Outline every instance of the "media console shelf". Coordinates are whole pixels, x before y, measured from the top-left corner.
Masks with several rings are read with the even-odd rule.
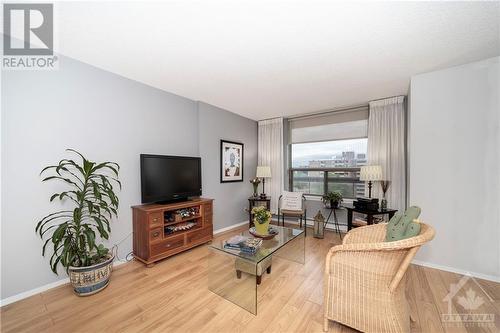
[[[184,251],[201,244],[209,242],[213,239],[213,226],[212,222],[213,210],[213,199],[200,198],[183,202],[168,204],[152,204],[133,206],[133,251],[134,257],[147,265],[148,267],[153,265],[157,261]]]

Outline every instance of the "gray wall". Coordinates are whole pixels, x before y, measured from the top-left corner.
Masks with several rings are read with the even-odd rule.
[[[203,163],[203,190],[204,196],[215,198],[214,213],[214,228],[219,229],[248,220],[248,213],[243,210],[249,205],[247,200],[254,190],[249,182],[255,175],[257,164],[257,122],[205,103],[198,102],[199,116],[199,148]],[[244,143],[244,182],[220,183],[220,139]]]
[[[422,206],[421,219],[436,228],[436,238],[418,252],[417,259],[426,263],[464,272],[469,272],[500,280],[500,179],[499,166],[500,158],[499,69],[500,57],[415,76],[411,78],[410,165],[410,203]]]
[[[216,217],[214,221],[216,228],[245,220],[241,201],[235,199],[231,201],[229,189],[237,191],[239,199],[250,193],[250,183],[239,183],[218,189],[219,169],[213,163],[218,160],[219,136],[245,141],[246,145],[245,177],[249,177],[255,172],[256,156],[256,122],[222,110],[206,107],[198,108],[197,102],[159,90],[60,55],[59,71],[2,71],[2,103],[1,142],[2,146],[1,259],[1,299],[51,283],[67,276],[63,271],[58,277],[50,271],[47,258],[41,258],[42,241],[35,235],[34,226],[38,219],[58,208],[56,204],[49,204],[49,195],[61,189],[61,183],[41,183],[39,173],[42,168],[70,155],[63,150],[74,147],[90,159],[97,161],[111,160],[120,164],[123,188],[119,195],[121,202],[118,219],[112,222],[110,245],[123,241],[118,248],[121,259],[132,249],[132,219],[130,205],[140,204],[139,153],[197,156],[202,152],[204,171],[205,196],[215,198]],[[212,122],[211,117],[219,119],[210,126],[212,132],[207,132],[206,125]],[[205,128],[201,137],[199,127]],[[210,146],[210,153],[204,152]]]

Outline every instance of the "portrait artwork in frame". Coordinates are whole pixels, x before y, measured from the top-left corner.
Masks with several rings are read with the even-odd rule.
[[[221,151],[220,155],[221,171],[221,176],[220,183],[231,182],[239,182],[243,181],[243,171],[244,149],[244,144],[225,140],[221,140],[220,143]]]

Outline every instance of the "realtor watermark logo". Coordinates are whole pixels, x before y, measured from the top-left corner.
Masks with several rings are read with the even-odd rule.
[[[495,302],[474,277],[465,275],[456,283],[450,284],[449,293],[444,297],[443,302],[448,302],[447,313],[441,315],[442,324],[448,327],[487,327],[496,328],[495,317],[495,313],[491,310],[495,308],[493,303]]]
[[[58,64],[58,58],[53,54],[54,42],[54,7],[52,3],[3,3],[3,48],[2,69],[29,70],[47,70],[56,69]]]

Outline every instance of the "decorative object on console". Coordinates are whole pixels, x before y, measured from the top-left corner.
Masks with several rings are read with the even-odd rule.
[[[173,226],[169,226],[165,227],[165,234],[172,234],[178,231],[183,231],[191,229],[196,226],[197,226],[197,223],[193,222],[187,222],[189,223]]]
[[[96,163],[86,159],[82,154],[72,149],[66,150],[77,154],[81,159],[80,164],[70,159],[62,159],[58,165],[49,166],[43,169],[41,174],[51,170],[55,172],[41,181],[56,179],[64,182],[68,189],[52,195],[50,201],[57,199],[63,204],[68,203],[74,207],[70,209],[61,210],[46,216],[39,221],[35,229],[42,239],[47,237],[42,249],[42,255],[45,256],[47,245],[51,242],[55,250],[50,259],[50,265],[52,270],[56,275],[59,262],[66,269],[75,292],[78,296],[86,296],[99,292],[108,285],[111,273],[114,256],[103,244],[98,244],[96,234],[102,239],[108,239],[110,230],[110,220],[117,215],[119,202],[113,183],[121,188],[121,184],[118,178],[119,165],[113,162]]]
[[[257,206],[259,207],[255,207],[252,209],[252,213],[254,216],[254,223],[256,232],[260,235],[268,235],[270,221],[271,221],[272,216],[271,212],[264,207],[262,206]]]
[[[324,233],[325,219],[320,210],[318,210],[318,212],[314,217],[314,230],[313,237],[323,239],[324,237]]]
[[[322,200],[326,207],[329,203],[329,208],[337,209],[340,205],[343,200],[342,192],[338,191],[332,191],[334,192],[329,192],[325,195],[322,196]]]
[[[376,198],[357,197],[355,201],[353,201],[353,206],[356,208],[366,210],[377,211],[379,208],[379,203],[377,198]]]
[[[387,204],[386,193],[390,184],[390,181],[385,180],[381,180],[381,185],[383,193],[383,197],[381,200],[380,204],[380,208],[383,210],[387,209]]]
[[[256,197],[258,196],[258,186],[260,183],[261,182],[259,178],[255,177],[257,178],[254,178],[249,181],[253,186],[253,196]]]
[[[362,166],[360,172],[360,180],[363,181],[368,181],[368,187],[369,193],[368,197],[371,198],[371,194],[372,184],[373,181],[378,181],[382,180],[382,169],[380,165],[369,165],[367,166]]]
[[[261,198],[266,198],[267,195],[265,193],[265,178],[271,178],[271,168],[268,166],[257,166],[256,177],[261,178],[262,180],[263,187],[262,188]]]
[[[221,161],[220,181],[221,183],[230,182],[238,182],[243,181],[243,173],[244,151],[244,147],[243,143],[221,140],[220,143],[221,150],[220,155]]]

